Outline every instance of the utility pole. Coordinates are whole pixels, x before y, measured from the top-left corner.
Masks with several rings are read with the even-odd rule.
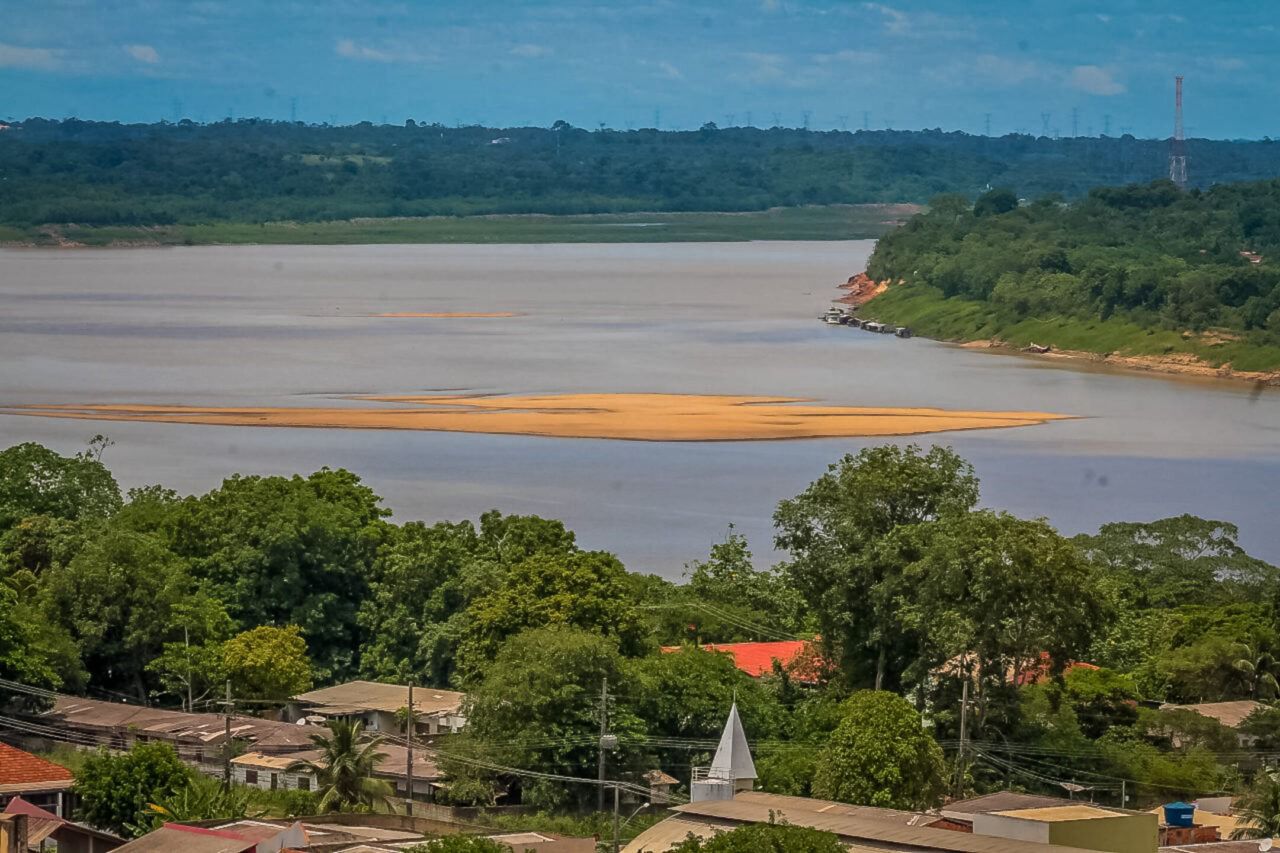
[[[613,786],[614,799],[613,814],[613,853],[620,853],[620,791],[616,782]]]
[[[224,789],[229,791],[231,786],[231,761],[232,755],[231,732],[232,705],[231,694],[231,682],[229,678],[225,685],[224,718],[224,762],[223,777]]]
[[[1120,808],[1127,808],[1126,781],[1127,780],[1121,779],[1121,799]]]
[[[956,777],[955,796],[958,798],[962,796],[964,769],[964,761],[967,744],[967,719],[969,688],[969,679],[966,672],[962,690],[962,700],[960,730]]]
[[[413,813],[413,772],[414,768],[413,739],[416,720],[413,701],[413,682],[411,678],[408,683],[408,701],[406,727],[406,741],[407,745],[406,764],[406,814],[411,817]]]
[[[193,672],[191,664],[190,652],[189,633],[188,626],[184,625],[184,643],[187,660],[187,707],[186,709],[189,714],[194,712],[192,693],[192,686]]]
[[[598,811],[602,812],[604,808],[604,798],[606,771],[606,754],[605,749],[608,732],[608,685],[607,676],[603,679],[602,686],[600,717],[601,722],[598,755],[598,777],[599,781],[598,796]]]

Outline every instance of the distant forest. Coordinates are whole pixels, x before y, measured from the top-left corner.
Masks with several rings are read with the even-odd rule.
[[[1052,138],[1018,135],[992,138],[942,131],[825,131],[704,127],[698,131],[588,130],[558,122],[553,128],[502,129],[415,124],[330,127],[257,120],[146,125],[30,119],[0,130],[0,224],[23,228],[48,223],[133,226],[212,222],[320,221],[368,217],[534,213],[571,214],[646,211],[750,211],[779,206],[926,201],[943,192],[973,198],[991,186],[1016,186],[1029,198],[1056,192],[1071,200],[1095,187],[1149,181],[1165,175],[1168,142],[1125,137]],[[1187,141],[1193,187],[1280,175],[1280,145],[1272,141],[1218,141],[1195,139]]]

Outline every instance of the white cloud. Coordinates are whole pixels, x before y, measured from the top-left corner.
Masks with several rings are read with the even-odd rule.
[[[885,28],[890,32],[900,34],[905,33],[910,29],[911,23],[907,14],[901,11],[879,3],[868,2],[863,4],[864,8],[880,14],[884,17]]]
[[[40,70],[52,70],[62,66],[62,59],[56,51],[44,48],[32,48],[0,43],[0,67],[21,68]]]
[[[658,69],[666,76],[671,79],[682,79],[684,75],[680,70],[668,61],[659,61],[657,64]]]
[[[1013,58],[1004,57],[990,53],[977,56],[971,62],[970,73],[989,83],[1010,86],[1041,77],[1043,71],[1035,62]]]
[[[526,43],[513,46],[510,50],[511,55],[523,58],[531,59],[542,58],[551,55],[554,51],[550,48],[542,45]]]
[[[160,61],[160,57],[155,48],[149,45],[141,44],[123,45],[123,50],[135,60],[148,64],[156,64]]]
[[[359,44],[351,39],[339,39],[335,47],[335,52],[340,56],[351,59],[389,63],[398,61],[397,56],[390,52]]]
[[[844,49],[833,53],[818,54],[813,57],[814,62],[820,65],[838,64],[868,64],[882,61],[882,56],[876,52],[850,49]]]
[[[1100,13],[1096,15],[1097,20],[1105,24],[1110,23],[1112,19],[1111,15]]]
[[[781,0],[761,0],[761,9],[766,12],[773,12],[778,10],[781,6]]]
[[[1124,93],[1127,89],[1125,85],[1115,79],[1110,71],[1095,65],[1083,65],[1072,68],[1068,80],[1070,87],[1091,94],[1102,96],[1112,96]]]

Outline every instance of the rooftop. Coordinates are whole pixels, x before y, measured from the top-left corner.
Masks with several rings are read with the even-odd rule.
[[[74,780],[73,774],[64,767],[4,743],[0,742],[0,793],[56,791],[71,787]]]
[[[1055,806],[1044,808],[1033,808],[996,812],[994,813],[1002,816],[1042,822],[1058,822],[1116,817],[1117,813],[1095,807],[1091,805],[1080,804],[1074,805]]]
[[[1213,719],[1230,728],[1238,728],[1248,716],[1258,709],[1266,707],[1263,703],[1252,700],[1237,700],[1233,701],[1178,705],[1174,704],[1167,704],[1160,706],[1160,710],[1189,710]]]
[[[726,653],[732,656],[736,667],[755,678],[773,673],[773,662],[775,658],[785,668],[793,664],[811,644],[804,641],[781,641],[779,642],[756,642],[713,644],[705,644],[699,647],[707,651]],[[665,646],[660,650],[665,653],[681,652],[684,646]]]
[[[159,829],[117,848],[118,853],[172,853],[179,850],[183,853],[245,853],[256,849],[256,843],[229,833],[222,833],[171,824],[167,824]]]
[[[1006,791],[1001,791],[946,804],[941,810],[944,815],[953,816],[996,813],[1016,810],[1044,808],[1075,804],[1069,799]]]
[[[374,711],[393,713],[408,706],[408,686],[356,680],[307,692],[294,697],[294,701],[317,713],[335,715]],[[434,715],[456,713],[461,707],[466,695],[461,692],[425,687],[414,687],[414,711],[420,715]]]
[[[224,716],[217,714],[193,713],[68,696],[58,696],[52,709],[41,716],[78,729],[114,734],[130,731],[152,738],[199,746],[221,743],[224,737]],[[232,738],[248,741],[260,750],[279,752],[291,752],[312,746],[310,735],[323,730],[313,727],[249,717],[232,717]]]

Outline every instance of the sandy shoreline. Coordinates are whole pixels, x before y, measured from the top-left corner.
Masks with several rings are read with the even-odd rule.
[[[109,421],[272,427],[347,429],[393,429],[645,441],[733,441],[918,435],[949,431],[1029,426],[1072,417],[1042,412],[954,411],[930,408],[879,408],[827,406],[796,398],[741,396],[606,393],[527,396],[383,396],[346,398],[364,403],[385,404],[375,407],[217,407],[108,404],[76,405],[72,404],[0,406],[0,414]]]
[[[1207,363],[1188,353],[1181,353],[1164,356],[1129,356],[1081,351],[1052,349],[1044,353],[1036,353],[996,340],[978,340],[955,344],[961,348],[970,349],[993,350],[1001,354],[1012,354],[1044,359],[1068,361],[1085,361],[1133,371],[1161,373],[1180,376],[1214,379],[1223,379],[1265,385],[1280,386],[1280,372],[1238,371],[1231,368],[1229,364],[1217,367]]]

